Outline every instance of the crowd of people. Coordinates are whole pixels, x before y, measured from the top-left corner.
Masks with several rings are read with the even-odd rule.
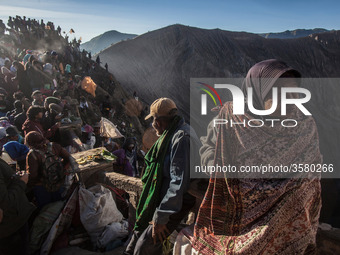
[[[146,119],[152,119],[152,125],[159,138],[143,158],[137,152],[138,142],[136,138],[126,138],[122,145],[100,135],[99,119],[87,120],[95,114],[90,102],[93,98],[81,88],[82,77],[91,74],[94,61],[81,61],[88,54],[79,51],[79,46],[68,43],[63,49],[48,49],[44,50],[1,48],[0,63],[1,70],[0,83],[0,142],[2,157],[0,161],[0,240],[1,254],[27,254],[29,221],[36,206],[39,210],[49,203],[60,200],[65,194],[65,174],[77,171],[77,164],[70,154],[79,151],[104,146],[118,157],[113,167],[115,171],[126,175],[142,177],[143,189],[137,208],[136,221],[124,254],[162,254],[162,243],[179,225],[196,203],[196,199],[191,190],[193,182],[190,178],[190,163],[192,153],[197,153],[203,165],[217,164],[222,165],[230,164],[239,165],[245,162],[256,164],[270,161],[290,163],[317,164],[323,161],[319,150],[317,130],[314,120],[310,117],[301,117],[293,107],[288,114],[294,115],[302,124],[287,134],[274,128],[250,130],[241,126],[229,128],[225,125],[215,128],[208,127],[207,135],[200,140],[192,129],[179,114],[175,101],[168,98],[158,98],[150,107],[150,112]],[[252,179],[232,179],[211,174],[199,208],[197,216],[187,243],[183,245],[185,254],[307,254],[316,251],[315,240],[321,205],[319,178]],[[279,77],[298,78],[301,74],[281,61],[269,60],[257,64],[250,69],[243,88],[253,87],[257,109],[270,109],[272,100],[270,91],[275,86],[285,86],[277,82]],[[20,34],[25,39],[29,33],[39,39],[52,31],[54,36],[61,36],[61,28],[55,29],[53,24],[17,17],[13,20],[10,16],[7,28],[0,24],[0,29],[11,31],[8,36]],[[73,133],[64,133],[61,126],[77,116],[77,111],[83,125],[78,136],[81,144],[75,142]],[[106,95],[99,106],[102,116],[112,117],[110,99]],[[219,117],[225,119],[234,118],[231,112],[232,106],[229,101],[220,109]],[[144,174],[140,173],[137,165],[140,160],[145,160]],[[270,85],[261,83],[261,78],[272,78]],[[242,118],[252,118],[251,112],[247,112]],[[275,141],[276,147],[267,142]],[[22,45],[22,41],[12,47]],[[57,168],[64,170],[58,173]],[[97,58],[98,66],[101,59]]]
[[[133,176],[139,176],[139,171],[137,165],[137,145],[136,138],[128,138],[125,142],[121,140],[114,141],[109,137],[102,137],[100,131],[100,120],[102,116],[112,120],[115,112],[109,94],[103,96],[102,100],[96,100],[94,96],[86,92],[82,87],[82,81],[84,77],[89,76],[99,70],[99,64],[87,57],[88,53],[79,49],[80,40],[74,40],[69,43],[67,38],[62,36],[60,27],[55,28],[52,22],[39,21],[18,17],[9,17],[7,26],[0,20],[0,157],[1,170],[0,231],[0,254],[27,254],[28,240],[28,230],[33,217],[47,204],[63,199],[67,191],[65,187],[66,175],[78,171],[78,165],[70,154],[99,147],[103,147],[119,156],[115,167],[122,169],[121,173]],[[41,46],[41,39],[47,41],[52,39],[62,45],[56,49]],[[31,44],[31,49],[21,48]],[[39,48],[34,48],[34,41]],[[22,245],[18,246],[18,240]]]

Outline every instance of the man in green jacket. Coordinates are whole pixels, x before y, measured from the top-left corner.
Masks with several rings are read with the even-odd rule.
[[[153,117],[153,126],[159,138],[146,154],[145,158],[146,168],[142,177],[143,189],[136,212],[136,221],[131,239],[123,254],[126,255],[157,255],[162,254],[162,243],[179,225],[182,220],[188,213],[195,203],[195,198],[188,193],[190,182],[190,161],[198,150],[200,143],[195,131],[178,115],[176,104],[170,98],[158,98],[150,107],[150,113],[145,119]]]
[[[0,254],[5,255],[9,254],[14,255],[24,255],[28,254],[28,220],[35,209],[35,206],[29,202],[26,196],[25,191],[28,178],[28,173],[21,176],[15,175],[15,171],[4,161],[0,158],[0,206],[2,213],[0,211]]]

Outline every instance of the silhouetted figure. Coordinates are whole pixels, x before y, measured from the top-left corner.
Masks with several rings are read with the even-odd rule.
[[[105,68],[108,73],[108,64],[106,62],[105,67]]]
[[[96,63],[97,63],[99,67],[100,65],[100,59],[99,54],[96,59]]]
[[[6,27],[2,20],[0,18],[0,35],[3,35],[5,33]]]
[[[7,25],[12,29],[13,29],[14,25],[14,23],[11,16],[10,15],[8,21]]]
[[[45,29],[45,22],[44,24],[43,19],[41,19],[41,27],[44,31]]]

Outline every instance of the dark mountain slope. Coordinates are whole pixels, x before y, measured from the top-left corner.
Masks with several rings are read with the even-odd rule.
[[[252,65],[265,59],[275,58],[283,60],[300,71],[304,77],[340,77],[340,50],[339,46],[340,36],[339,30],[291,40],[267,39],[251,33],[222,31],[218,29],[208,30],[178,25],[174,25],[144,34],[132,40],[117,43],[100,53],[101,62],[109,64],[109,69],[117,78],[125,88],[131,92],[137,91],[138,96],[149,103],[160,96],[167,96],[176,99],[181,109],[188,109],[189,101],[189,85],[191,77],[243,77]]]

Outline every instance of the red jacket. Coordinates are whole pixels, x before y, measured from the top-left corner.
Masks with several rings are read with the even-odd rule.
[[[29,150],[31,151],[27,154],[26,161],[26,169],[30,174],[29,178],[28,185],[29,186],[41,185],[42,181],[42,175],[43,157],[40,153],[33,151],[35,150]],[[62,158],[63,160],[64,169],[68,169],[69,168],[71,163],[70,161],[70,157],[71,155],[60,145],[56,143],[52,143],[52,150],[53,154]]]

